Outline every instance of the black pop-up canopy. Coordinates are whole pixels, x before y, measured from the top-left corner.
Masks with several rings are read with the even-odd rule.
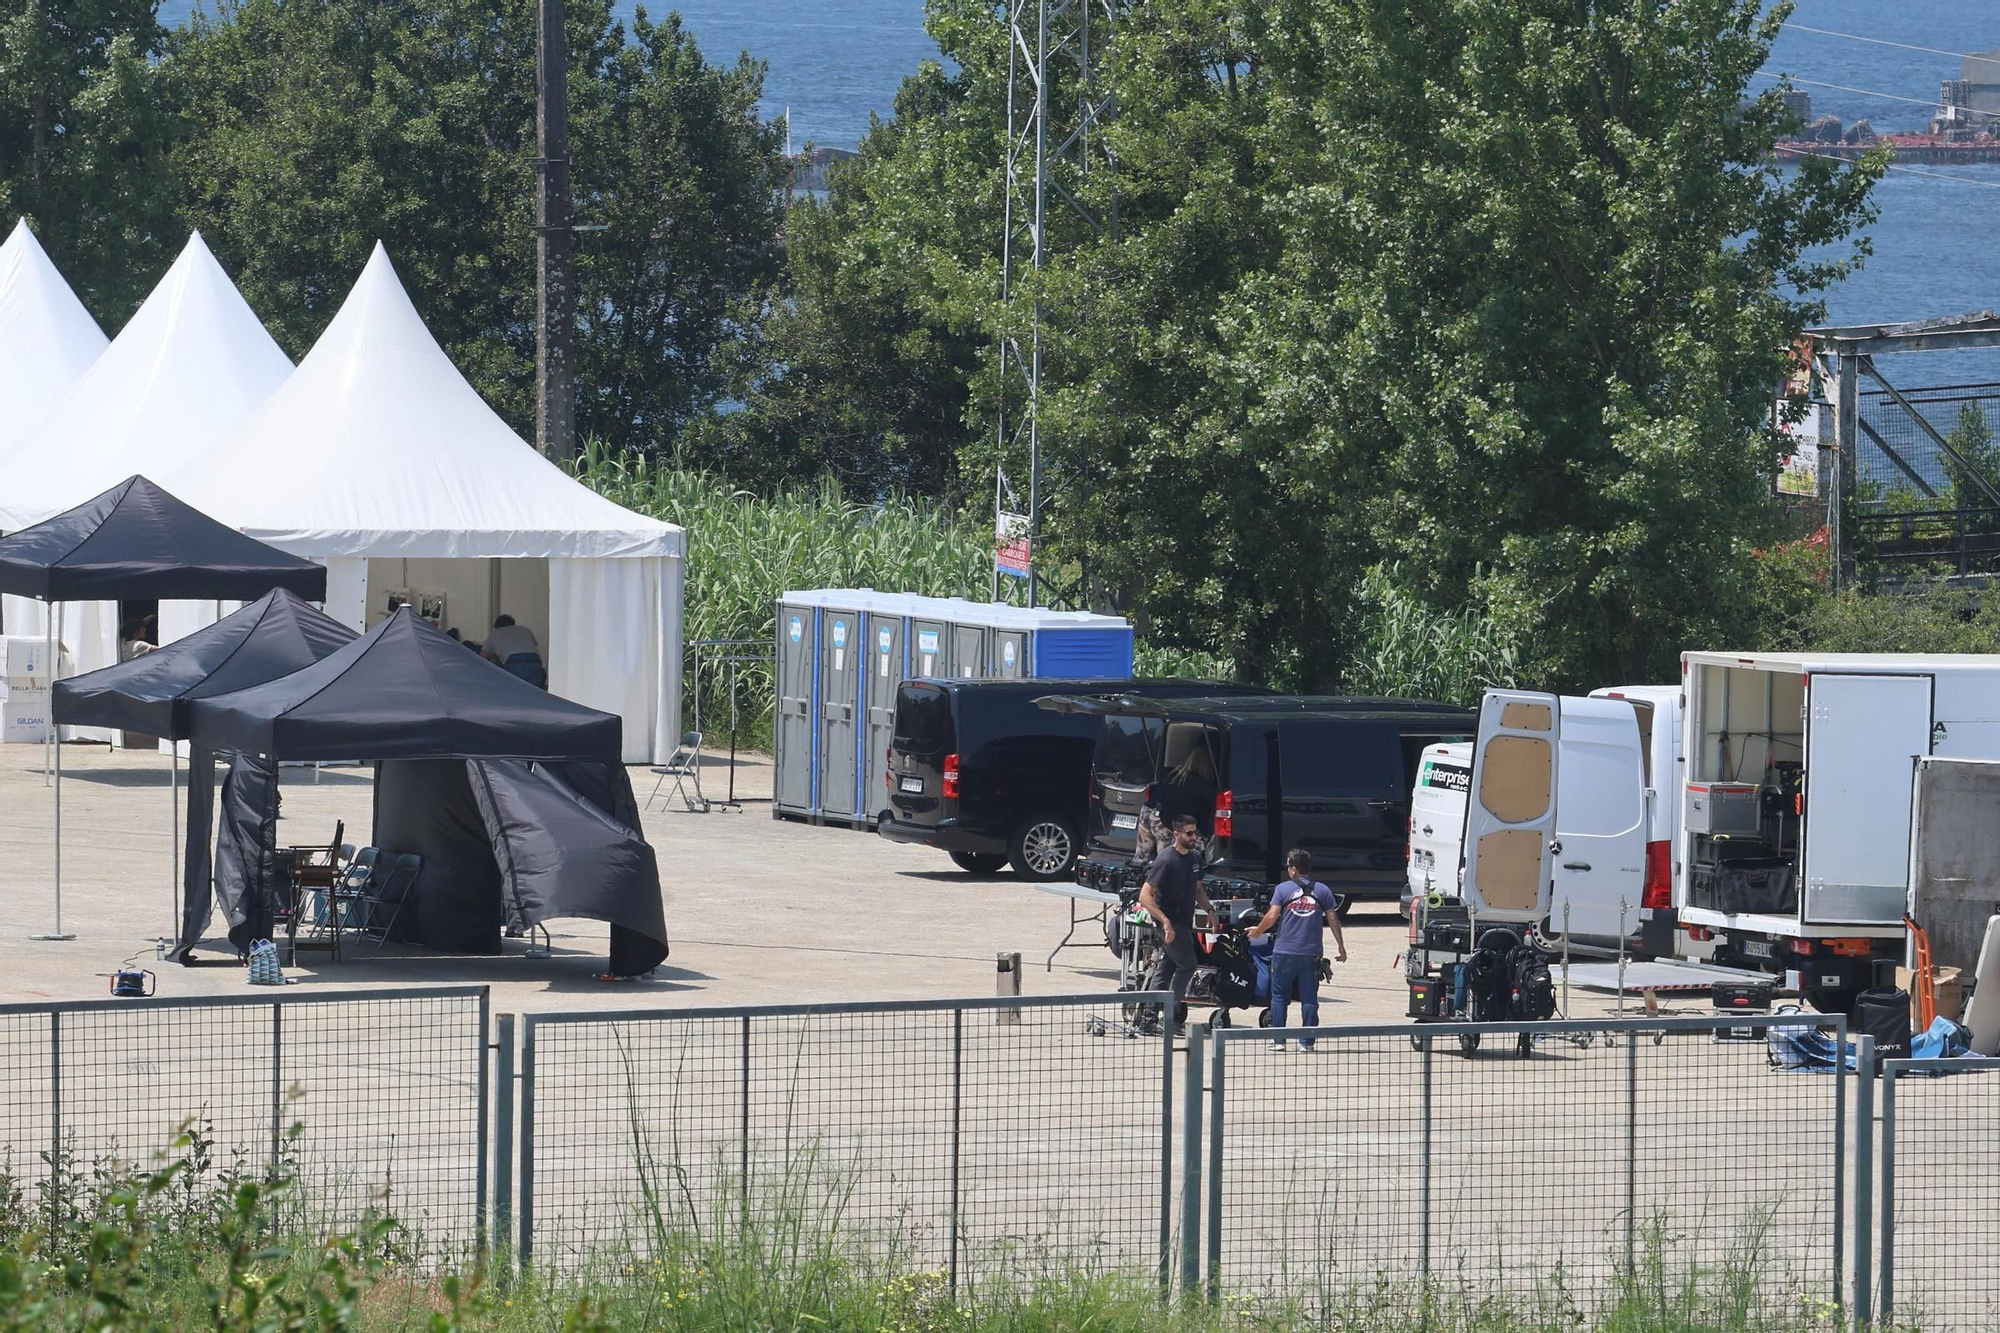
[[[198,511],[141,476],[134,476],[83,504],[0,539],[0,592],[57,602],[132,599],[254,599],[277,587],[311,600],[325,599],[326,568],[255,540]]]
[[[241,690],[286,676],[330,655],[356,638],[356,633],[286,590],[277,589],[215,623],[138,658],[55,683],[52,694],[52,717],[59,723],[120,728],[178,740],[188,737],[188,717],[191,700]]]
[[[639,834],[638,811],[621,761],[621,719],[549,694],[485,661],[404,608],[367,634],[311,666],[266,684],[191,702],[192,765],[211,774],[216,752],[230,753],[235,777],[225,799],[225,832],[213,886],[236,935],[257,925],[271,873],[266,861],[277,811],[276,764],[281,761],[371,760],[376,762],[374,841],[385,851],[416,852],[425,864],[397,921],[399,937],[434,948],[468,952],[498,952],[504,921],[526,926],[559,916],[583,916],[612,924],[612,970],[632,975],[664,960],[667,950],[658,871]],[[205,930],[210,912],[207,837],[212,780],[192,784],[182,957]]]

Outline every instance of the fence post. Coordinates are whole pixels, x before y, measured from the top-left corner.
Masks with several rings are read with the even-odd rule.
[[[50,1077],[51,1140],[49,1162],[51,1187],[49,1191],[50,1210],[49,1225],[52,1244],[60,1228],[60,1209],[66,1194],[62,1181],[63,1165],[61,1098],[61,1011],[51,1009],[50,1014]]]
[[[1211,1303],[1219,1299],[1222,1230],[1223,1138],[1226,1105],[1225,1082],[1225,1052],[1228,1042],[1219,1033],[1214,1041],[1210,1083],[1210,1103],[1208,1119],[1208,1155],[1207,1222],[1208,1296]]]
[[[1421,1099],[1419,1185],[1419,1256],[1418,1269],[1421,1285],[1427,1288],[1430,1253],[1433,1103],[1433,1042],[1427,1034],[1417,1038],[1421,1046]]]
[[[739,1159],[740,1220],[742,1236],[747,1239],[750,1227],[751,1178],[750,1174],[751,1118],[752,1022],[750,1015],[744,1014],[741,1019],[740,1042],[740,1092]]]
[[[1835,1309],[1840,1308],[1845,1295],[1846,1146],[1849,1132],[1847,1109],[1847,1087],[1850,1074],[1844,1056],[1849,1037],[1847,1019],[1837,1015],[1835,1023],[1836,1050],[1843,1053],[1834,1070],[1834,1179],[1832,1300]]]
[[[1896,1148],[1896,1071],[1892,1068],[1884,1071],[1882,1086],[1882,1137],[1880,1159],[1881,1182],[1880,1191],[1880,1268],[1877,1286],[1877,1318],[1885,1323],[1891,1318],[1894,1298],[1895,1218],[1894,1212]]]
[[[536,1053],[535,1042],[536,1024],[534,1015],[529,1014],[524,1027],[521,1052],[522,1066],[519,1122],[521,1142],[518,1220],[520,1263],[525,1272],[532,1257],[535,1150],[534,1126]]]
[[[1872,1231],[1874,1148],[1874,1089],[1876,1073],[1875,1045],[1872,1036],[1863,1033],[1856,1039],[1856,1112],[1857,1148],[1855,1156],[1854,1260],[1853,1317],[1856,1329],[1865,1329],[1872,1321],[1871,1289],[1873,1256]]]
[[[495,1083],[494,1208],[494,1251],[499,1258],[500,1280],[504,1283],[510,1266],[509,1255],[513,1229],[511,1216],[513,1205],[512,1175],[515,1163],[514,1085],[515,1081],[515,1015],[502,1013],[498,1018],[498,1056]]]
[[[1627,1056],[1627,1086],[1628,1108],[1626,1128],[1625,1194],[1625,1276],[1629,1281],[1636,1273],[1636,1140],[1638,1032],[1628,1029],[1625,1033]]]
[[[1169,1292],[1172,1277],[1173,1045],[1177,1018],[1172,997],[1160,1007],[1160,1116],[1158,1210],[1159,1220],[1157,1263],[1157,1278],[1163,1300]],[[1191,1044],[1194,1025],[1188,1024],[1187,1028]]]
[[[476,1171],[475,1202],[475,1250],[479,1264],[483,1267],[489,1258],[487,1215],[489,1176],[488,1154],[491,1147],[488,1119],[491,1105],[490,1064],[489,1048],[491,1039],[490,991],[482,988],[479,998],[477,1039],[478,1059],[478,1117],[477,1140],[478,1164]]]
[[[1202,1099],[1207,1026],[1190,1025],[1183,1079],[1183,1096],[1181,1246],[1181,1291],[1184,1299],[1192,1299],[1199,1290],[1200,1279]]]
[[[271,1066],[271,1145],[270,1180],[278,1179],[282,1137],[282,1024],[283,1005],[281,1001],[272,1001]]]
[[[952,1013],[952,1042],[950,1115],[948,1136],[949,1172],[949,1232],[948,1291],[955,1306],[958,1291],[961,1211],[960,1179],[962,1080],[963,1008],[953,1008]],[[1020,1016],[1017,1010],[1014,1015],[1017,1022]]]

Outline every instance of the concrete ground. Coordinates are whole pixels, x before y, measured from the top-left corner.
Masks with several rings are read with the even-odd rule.
[[[656,979],[622,984],[601,983],[608,928],[589,921],[555,921],[553,958],[529,959],[523,941],[507,941],[505,956],[465,957],[353,941],[342,963],[307,954],[293,974],[305,985],[347,988],[490,984],[495,1012],[957,997],[993,994],[996,952],[1022,952],[1026,993],[1098,993],[1116,989],[1116,967],[1095,921],[1079,923],[1075,939],[1093,947],[1063,949],[1050,971],[1044,961],[1068,929],[1072,900],[1041,892],[1009,873],[975,880],[932,849],[892,844],[870,833],[771,819],[769,758],[744,755],[734,773],[742,808],[694,815],[662,797],[644,819],[662,868],[672,955]],[[154,963],[154,940],[171,927],[173,897],[169,767],[164,755],[79,743],[63,747],[63,928],[74,940],[37,940],[54,926],[53,790],[44,783],[41,746],[9,743],[0,753],[0,1001],[102,998],[114,967],[153,966],[163,995],[228,994],[245,990],[243,973],[227,966],[186,968]],[[1323,995],[1323,1022],[1398,1022],[1406,999],[1399,961],[1406,928],[1392,905],[1358,905],[1347,927],[1350,956]],[[348,842],[367,843],[373,784],[368,768],[285,769],[280,844],[323,842],[343,819]],[[729,790],[726,758],[710,757],[704,781],[711,798]],[[1578,1018],[1611,1011],[1610,998],[1578,993],[1570,1006]],[[636,766],[631,776],[642,803],[652,790],[654,775]]]

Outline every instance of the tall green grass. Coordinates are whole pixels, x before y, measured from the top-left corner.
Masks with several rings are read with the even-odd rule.
[[[608,498],[635,511],[683,526],[687,533],[684,639],[690,645],[703,640],[755,640],[763,660],[737,664],[740,743],[768,746],[772,721],[773,681],[769,655],[775,632],[775,600],[785,590],[849,587],[985,600],[992,594],[991,532],[922,500],[893,495],[874,505],[847,500],[830,481],[760,497],[699,473],[673,469],[634,455],[608,455],[592,448],[581,463],[579,477]],[[715,737],[726,735],[729,717],[729,666],[705,661],[699,682],[689,680],[688,725],[692,727],[694,691],[699,688],[703,728]]]

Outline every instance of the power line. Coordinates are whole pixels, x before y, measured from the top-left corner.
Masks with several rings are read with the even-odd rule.
[[[1941,104],[1935,99],[1926,99],[1812,80],[1760,69],[1755,76],[1820,88],[1938,108]],[[1970,108],[1956,108],[1962,114],[1992,117],[1999,113],[1975,110]]]
[[[1924,169],[1919,167],[1899,165],[1890,162],[1886,169],[1896,171],[1987,188],[2000,189],[2000,181],[1988,181]],[[1791,155],[1852,164],[1852,159],[1828,153],[1818,153],[1796,149],[1786,149]]]
[[[1923,53],[1949,56],[1960,59],[1985,59],[1983,53],[1964,53],[1902,43],[1895,41],[1824,29],[1787,21],[1782,26],[1789,29],[1851,40],[1871,44]],[[2000,63],[1999,59],[1992,63]]]

